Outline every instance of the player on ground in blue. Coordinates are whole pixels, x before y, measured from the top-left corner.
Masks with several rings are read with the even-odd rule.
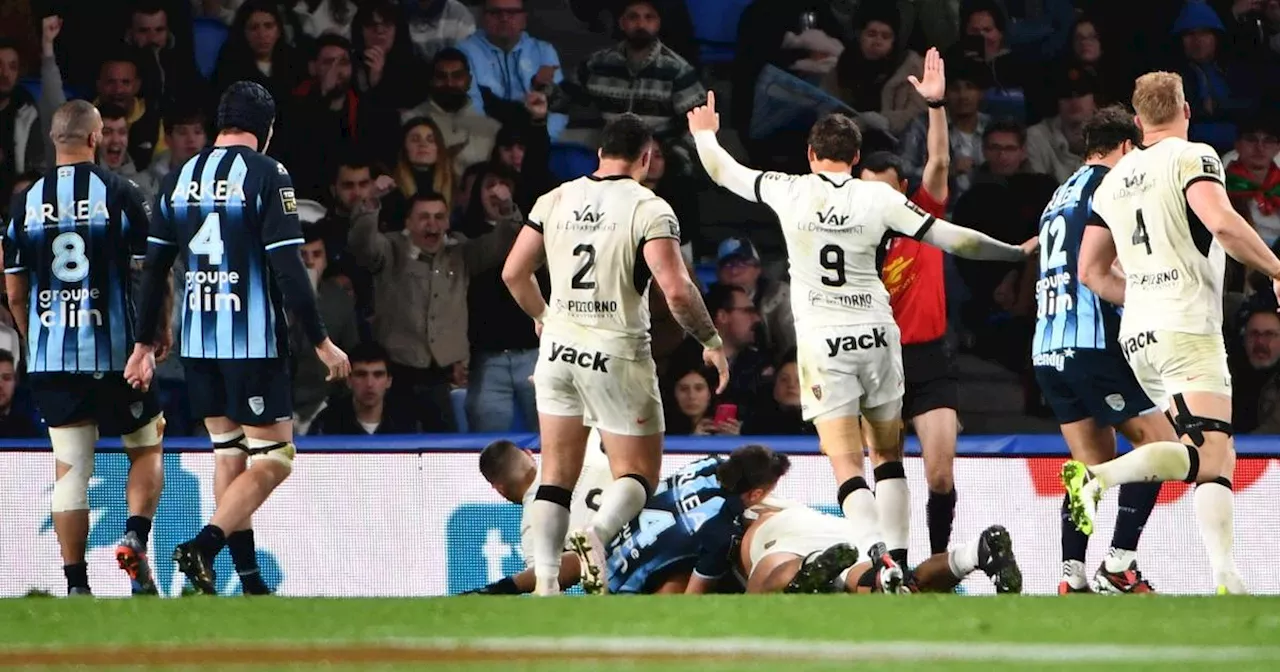
[[[791,465],[787,456],[759,445],[748,445],[735,450],[728,458],[710,457],[696,462],[664,480],[638,516],[624,526],[619,534],[606,545],[608,593],[668,594],[673,593],[699,594],[711,592],[733,566],[732,551],[743,530],[745,510],[763,501]]]
[[[1143,391],[1122,355],[1118,338],[1120,309],[1100,298],[1082,283],[1078,262],[1080,246],[1092,209],[1093,193],[1108,171],[1142,139],[1131,113],[1115,106],[1098,111],[1085,125],[1086,163],[1056,191],[1042,216],[1040,226],[1040,275],[1037,285],[1037,324],[1032,346],[1035,373],[1044,396],[1061,425],[1061,431],[1073,458],[1091,466],[1116,457],[1116,429],[1134,445],[1178,440],[1170,423]],[[1136,554],[1139,538],[1160,492],[1160,482],[1125,483],[1120,489],[1119,510],[1110,550],[1094,576],[1093,589],[1109,593],[1145,593],[1153,590],[1137,568]],[[1061,517],[1063,565],[1059,594],[1090,592],[1084,564],[1088,539],[1071,520],[1065,497]]]
[[[263,154],[271,138],[276,106],[269,93],[257,83],[242,81],[231,86],[222,96],[217,113],[218,136],[215,143],[172,172],[163,182],[149,239],[149,262],[138,326],[138,342],[126,376],[145,390],[154,371],[150,361],[160,310],[159,291],[179,254],[184,255],[186,272],[182,309],[181,351],[192,411],[203,419],[214,445],[216,512],[195,539],[177,546],[173,561],[202,593],[216,593],[212,559],[228,545],[246,594],[269,592],[258,572],[251,525],[252,515],[291,472],[294,455],[286,307],[302,326],[333,381],[349,373],[349,358],[327,336],[298,247],[304,242],[292,184],[286,168]]]
[[[85,554],[90,524],[88,489],[94,470],[94,450],[99,434],[121,437],[131,463],[126,496],[129,517],[117,548],[117,561],[130,577],[134,595],[157,593],[146,555],[149,533],[163,485],[162,447],[163,419],[155,393],[133,389],[122,376],[135,338],[131,270],[140,270],[146,244],[150,208],[137,185],[95,165],[95,153],[102,140],[103,123],[97,110],[87,101],[71,101],[60,106],[52,118],[51,133],[58,165],[15,197],[3,243],[5,277],[10,309],[27,346],[26,362],[34,401],[48,425],[57,474],[52,493],[52,522],[60,544],[69,595],[90,595]],[[156,287],[157,305],[171,295],[166,283]],[[169,343],[159,342],[153,356],[163,358]],[[168,335],[167,323],[159,328]]]

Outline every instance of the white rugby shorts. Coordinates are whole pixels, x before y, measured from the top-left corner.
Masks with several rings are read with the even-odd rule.
[[[901,399],[904,393],[904,379],[900,333],[896,324],[885,323],[854,326],[826,327],[798,330],[797,359],[803,417],[807,422],[861,415],[862,408],[875,408]]]
[[[846,543],[852,545],[853,529],[846,519],[824,514],[806,506],[795,506],[772,514],[754,529],[749,551],[750,573],[754,570],[764,557],[777,553],[787,553],[804,557],[815,552],[820,552],[837,544]],[[861,553],[858,562],[862,561]]]
[[[665,424],[655,365],[650,356],[635,360],[623,359],[565,339],[543,335],[534,375],[536,405],[539,413],[569,417],[582,416],[584,425],[617,435],[644,436],[665,432]]]
[[[1160,330],[1154,330],[1119,336],[1122,351],[1144,393],[1163,411],[1168,409],[1173,395],[1189,392],[1202,392],[1220,394],[1230,397],[1232,393],[1231,379],[1223,337],[1219,334],[1210,335]]]

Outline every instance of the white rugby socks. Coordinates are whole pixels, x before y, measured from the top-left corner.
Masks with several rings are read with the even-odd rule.
[[[1234,496],[1230,488],[1220,482],[1215,481],[1197,485],[1193,496],[1195,515],[1200,528],[1200,534],[1214,574],[1215,587],[1225,587],[1235,593],[1236,584],[1242,584],[1232,556],[1234,536]],[[1239,585],[1239,592],[1243,592],[1243,586]]]
[[[619,532],[623,526],[638,515],[643,509],[649,494],[646,485],[637,477],[628,475],[614,481],[605,488],[600,496],[599,508],[592,518],[591,525],[601,543],[608,544]]]
[[[1182,481],[1188,479],[1192,466],[1190,450],[1195,450],[1184,444],[1173,441],[1159,441],[1134,448],[1131,452],[1110,461],[1089,467],[1089,471],[1101,481],[1103,489],[1127,483],[1163,481]]]
[[[569,508],[571,491],[555,486],[541,486],[534,501],[528,506],[531,525],[533,562],[536,585],[535,592],[540,595],[559,594],[559,579],[561,560],[569,525]]]
[[[853,533],[853,541],[858,550],[869,559],[869,553],[871,546],[882,541],[875,498],[871,491],[865,485],[848,493],[841,502],[841,507],[845,517],[850,523]]]
[[[975,539],[955,546],[949,550],[947,556],[949,569],[955,578],[963,579],[978,568],[978,550],[980,541]]]
[[[906,550],[909,544],[910,508],[910,499],[908,486],[902,461],[885,462],[874,469],[875,485],[874,494],[880,530],[883,535],[883,539],[889,551],[898,551],[894,558],[900,563],[905,562]]]

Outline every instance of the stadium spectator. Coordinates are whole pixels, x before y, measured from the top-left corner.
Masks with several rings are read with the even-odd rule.
[[[1077,20],[1072,32],[1070,48],[1063,60],[1063,70],[1066,76],[1058,83],[1067,84],[1079,78],[1089,78],[1095,83],[1094,98],[1098,107],[1116,104],[1128,105],[1132,94],[1134,78],[1132,64],[1111,55],[1108,44],[1100,32],[1099,23],[1087,15]],[[1047,105],[1052,111],[1053,101],[1049,100]]]
[[[443,198],[447,208],[452,211],[457,180],[442,131],[430,117],[419,117],[408,121],[403,125],[398,157],[391,175],[395,182],[395,189],[384,198],[384,206],[388,211],[385,216],[387,223],[394,229],[400,228],[407,213],[409,202],[416,193],[434,193]]]
[[[1011,117],[1025,122],[1027,116],[1026,101],[1027,86],[1038,77],[1026,56],[1015,55],[1006,42],[1008,18],[998,0],[973,0],[964,11],[961,22],[965,34],[946,58],[946,62],[957,64],[963,61],[987,71],[992,85],[984,94],[983,110],[997,117]]]
[[[325,34],[335,34],[351,40],[351,28],[357,9],[360,4],[359,0],[305,0],[294,3],[292,11],[296,16],[303,34],[313,39]]]
[[[1194,142],[1205,142],[1221,152],[1227,151],[1235,141],[1236,129],[1231,117],[1250,111],[1254,104],[1253,98],[1257,95],[1256,84],[1248,80],[1253,71],[1239,63],[1231,61],[1223,46],[1225,27],[1213,9],[1202,2],[1186,2],[1171,31],[1180,42],[1182,58],[1181,74],[1183,79],[1187,101],[1192,107],[1192,121],[1189,132],[1189,139]]]
[[[473,104],[468,92],[471,86],[472,77],[466,56],[455,48],[447,48],[437,52],[431,66],[430,94],[425,102],[401,114],[402,121],[424,116],[432,119],[442,131],[445,145],[453,152],[455,169],[460,176],[472,166],[488,159],[493,150],[495,138],[501,126],[499,122],[487,116]]]
[[[1034,172],[1050,175],[1060,182],[1065,182],[1083,163],[1084,146],[1083,125],[1096,111],[1093,83],[1086,78],[1067,72],[1063,77],[1064,81],[1055,88],[1057,99],[1056,115],[1045,119],[1027,129],[1026,136],[1026,153],[1030,169]]]
[[[146,171],[158,185],[169,172],[181,166],[208,144],[208,130],[207,119],[203,111],[197,107],[177,107],[165,115],[164,125],[167,150],[155,158]]]
[[[1269,293],[1258,293],[1243,308],[1243,327],[1240,332],[1240,347],[1233,349],[1231,373],[1233,388],[1233,424],[1239,433],[1256,433],[1273,434],[1280,433],[1280,346],[1280,321],[1274,296]]]
[[[699,240],[697,235],[699,215],[698,194],[698,186],[686,177],[667,170],[666,150],[661,142],[655,141],[651,144],[650,167],[643,184],[661,198],[667,201],[680,224],[681,243],[683,255],[689,264],[694,258],[694,241]],[[666,311],[665,302],[660,309]]]
[[[715,371],[704,367],[695,367],[680,371],[666,383],[664,410],[666,417],[666,434],[671,435],[715,435],[736,436],[741,433],[741,422],[736,418],[723,419],[718,424],[714,415],[716,410],[714,391],[718,385],[719,377]]]
[[[803,420],[802,415],[799,378],[794,350],[785,354],[777,366],[771,388],[766,391],[766,397],[751,405],[751,411],[745,419],[742,430],[745,435],[812,435],[817,432],[812,423]]]
[[[16,328],[12,314],[8,309],[6,300],[4,309],[0,316],[0,351],[9,352],[14,358],[14,367],[22,371],[22,340]]]
[[[747,136],[754,105],[756,82],[765,64],[789,71],[799,62],[824,60],[829,57],[827,53],[804,46],[783,46],[788,34],[800,36],[808,32],[839,41],[844,37],[846,31],[833,11],[831,3],[825,0],[756,0],[744,9],[739,20],[735,55],[732,67],[732,97],[729,116],[735,128],[743,137]]]
[[[618,21],[624,40],[613,47],[595,52],[578,69],[578,83],[582,91],[573,97],[598,109],[606,123],[625,113],[637,114],[654,133],[655,138],[668,142],[668,149],[675,147],[670,143],[687,137],[686,112],[706,101],[706,92],[697,72],[684,58],[662,43],[658,36],[661,26],[661,18],[651,0],[623,0]],[[679,154],[682,167],[688,165],[688,148],[668,156],[668,164]],[[683,167],[677,172],[687,173]]]
[[[0,212],[3,216],[3,221],[7,221],[10,214],[10,207],[12,204],[12,198],[18,195],[29,186],[42,176],[41,171],[29,170],[14,176],[12,184],[7,194],[8,198],[0,197]]]
[[[1018,58],[1034,61],[1049,61],[1064,51],[1071,37],[1071,29],[1075,19],[1075,11],[1072,0],[1048,0],[1020,1],[998,0],[1004,21],[1000,28],[1005,33],[1005,42]]]
[[[717,248],[717,281],[707,289],[712,293],[722,286],[734,287],[741,290],[754,307],[755,326],[759,337],[752,341],[766,353],[782,353],[794,348],[796,340],[790,298],[790,287],[786,282],[776,281],[763,274],[760,255],[749,238],[742,236],[726,238]]]
[[[469,347],[467,340],[467,292],[472,277],[499,266],[524,219],[511,202],[510,189],[500,184],[493,195],[501,200],[501,223],[489,234],[474,239],[458,240],[448,238],[449,210],[443,197],[429,192],[415,193],[409,202],[404,232],[378,233],[378,212],[365,206],[356,213],[349,238],[350,250],[358,262],[374,275],[373,338],[389,352],[392,372],[398,382],[392,391],[401,403],[417,408],[425,431],[454,431],[456,426],[449,394],[451,385],[465,385]]]
[[[469,429],[474,432],[504,432],[512,428],[513,414],[518,406],[526,427],[537,430],[537,415],[531,378],[538,356],[538,339],[533,323],[514,300],[502,279],[500,267],[475,274],[468,289],[468,338],[471,348],[466,407]],[[491,234],[500,224],[502,205],[496,187],[503,185],[512,193],[519,194],[522,178],[507,165],[491,162],[475,179],[466,214],[459,232],[469,238],[479,238]],[[550,279],[545,268],[536,274],[545,299],[550,296]],[[501,253],[504,259],[509,248]]]
[[[1270,246],[1280,242],[1280,125],[1275,120],[1257,116],[1242,122],[1234,145],[1235,149],[1224,156],[1226,183],[1233,206],[1258,232]]]
[[[299,250],[316,296],[316,304],[331,339],[344,351],[352,353],[359,342],[353,297],[328,273],[329,263],[324,240],[314,226],[308,226],[324,215],[322,207],[315,215],[303,214],[305,202],[299,202],[299,209],[304,225],[305,242]],[[324,408],[325,401],[339,389],[339,383],[326,381],[328,370],[311,348],[304,346],[307,342],[301,323],[290,323],[295,365],[293,385],[295,425],[304,433],[311,420]],[[357,362],[352,362],[354,376]]]
[[[12,351],[0,349],[0,438],[30,438],[42,436],[43,432],[34,420],[32,414],[20,408],[15,408],[15,398],[18,373],[16,369],[14,357]]]
[[[948,136],[951,155],[949,189],[953,202],[971,186],[973,173],[983,162],[983,137],[992,118],[979,110],[981,102],[989,83],[989,74],[984,68],[962,61],[948,62],[947,73],[946,108],[948,119]],[[900,153],[908,179],[920,180],[927,158],[927,138],[928,124],[927,115],[921,115],[911,122],[901,139]]]
[[[22,71],[17,44],[0,37],[0,194],[9,193],[17,176],[23,172],[42,168],[44,161],[44,142],[40,135],[42,127],[39,121],[39,113],[35,102],[29,93],[17,84]]]
[[[347,381],[351,394],[349,399],[339,399],[321,411],[310,428],[310,435],[386,435],[419,433],[423,429],[410,410],[387,403],[388,390],[394,385],[387,352],[377,344],[367,343],[353,349],[350,356],[352,369]]]
[[[276,0],[246,0],[235,12],[226,43],[222,47],[213,76],[214,94],[218,96],[235,81],[248,80],[262,84],[278,103],[285,100],[306,75],[306,68],[301,54],[289,43],[284,34],[285,18]]]
[[[189,43],[180,45],[169,27],[169,14],[161,0],[140,0],[131,8],[129,25],[124,41],[136,49],[134,58],[141,78],[143,98],[160,107],[161,112],[167,111],[177,101],[203,104],[208,94],[205,82],[197,70],[192,49]]]
[[[399,6],[390,0],[377,0],[363,5],[355,16],[353,36],[351,40],[356,58],[355,77],[357,89],[382,106],[395,109],[410,108],[424,101],[428,94],[428,79],[422,76],[426,64],[416,56],[408,27],[402,17]]]
[[[861,114],[860,121],[879,124],[895,135],[901,134],[911,122],[926,111],[925,103],[908,81],[909,76],[922,77],[923,61],[920,55],[908,49],[898,30],[901,20],[896,4],[863,3],[855,15],[856,43],[842,53],[834,70],[826,75],[822,87],[840,98]]]
[[[407,18],[410,37],[414,45],[417,56],[424,62],[431,62],[437,53],[446,48],[454,47],[476,32],[475,18],[469,8],[457,0],[401,0],[400,6]]]
[[[294,90],[277,126],[280,132],[279,158],[289,169],[300,195],[319,200],[324,197],[323,186],[332,172],[336,158],[357,145],[374,159],[390,163],[395,151],[395,131],[398,119],[394,110],[382,106],[354,90],[350,43],[338,35],[324,35],[316,40],[309,68],[310,76]]]
[[[375,195],[377,189],[372,167],[362,155],[351,152],[338,159],[329,190],[328,206],[323,218],[307,227],[317,230],[319,237],[325,241],[329,263],[342,265],[345,272],[345,252],[347,248],[347,239],[352,223],[352,214],[357,206]]]
[[[103,124],[101,147],[99,151],[98,163],[103,167],[134,182],[143,192],[148,200],[154,199],[159,184],[149,173],[138,169],[129,151],[129,142],[131,131],[126,110],[110,103],[100,103],[99,110]]]
[[[475,109],[493,115],[481,90],[488,90],[490,99],[523,104],[531,91],[545,91],[549,86],[563,81],[558,52],[550,43],[529,36],[526,31],[527,14],[522,0],[485,0],[480,30],[458,44],[458,49],[464,53],[471,68],[472,82],[469,94]],[[553,140],[557,139],[567,124],[567,115],[551,114],[548,119],[548,132]]]
[[[757,398],[773,371],[771,358],[757,348],[757,328],[761,320],[759,310],[743,288],[733,285],[717,283],[710,288],[705,299],[709,313],[724,342],[724,351],[729,364],[730,377],[728,385],[722,395],[722,399],[745,408]],[[687,339],[676,357],[679,362],[700,362],[701,346],[692,339]]]

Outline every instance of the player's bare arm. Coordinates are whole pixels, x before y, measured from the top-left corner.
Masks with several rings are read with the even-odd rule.
[[[154,372],[155,354],[160,336],[160,326],[169,319],[162,314],[165,301],[166,287],[170,286],[172,265],[176,259],[178,248],[174,242],[151,236],[148,241],[148,251],[143,266],[143,276],[141,288],[141,302],[138,310],[135,331],[137,342],[125,368],[125,377],[136,389],[148,390]]]
[[[1114,305],[1123,306],[1125,298],[1126,278],[1116,267],[1117,253],[1112,234],[1108,228],[1100,226],[1087,226],[1082,237],[1077,272],[1080,281],[1098,296]]]
[[[22,338],[26,340],[28,333],[29,307],[29,293],[30,289],[29,280],[24,270],[5,274],[5,284],[8,301],[9,309],[13,316],[17,330]]]
[[[541,333],[541,325],[547,311],[547,306],[534,274],[545,262],[543,233],[529,225],[521,230],[508,256],[502,271],[502,278],[514,299],[524,312],[534,320],[536,329]]]
[[[1039,243],[1038,238],[1032,238],[1018,246],[1005,243],[979,231],[941,220],[935,220],[921,240],[945,251],[967,259],[986,261],[1020,262],[1031,256],[1038,248]]]
[[[1188,205],[1223,248],[1226,253],[1241,263],[1264,273],[1273,280],[1273,290],[1280,299],[1280,261],[1256,232],[1232,207],[1225,188],[1221,183],[1213,180],[1199,180],[1186,189],[1186,197]]]
[[[752,202],[758,202],[755,186],[762,172],[740,165],[727,151],[720,146],[715,135],[719,128],[719,119],[715,106],[715,91],[708,91],[706,104],[694,108],[687,113],[687,121],[702,163],[709,176],[718,184],[728,189],[740,197]]]
[[[680,251],[678,238],[663,238],[649,241],[642,248],[645,260],[661,290],[673,316],[683,329],[704,346],[704,361],[717,369],[721,380],[716,394],[723,392],[728,383],[729,375],[727,360],[722,350],[722,342],[700,292],[689,276]]]
[[[922,186],[936,202],[945,204],[949,195],[948,177],[950,166],[949,132],[947,116],[944,105],[946,87],[944,62],[936,48],[930,48],[926,54],[922,79],[918,79],[913,75],[907,78],[929,105],[927,135],[926,140],[927,160],[923,170]]]

